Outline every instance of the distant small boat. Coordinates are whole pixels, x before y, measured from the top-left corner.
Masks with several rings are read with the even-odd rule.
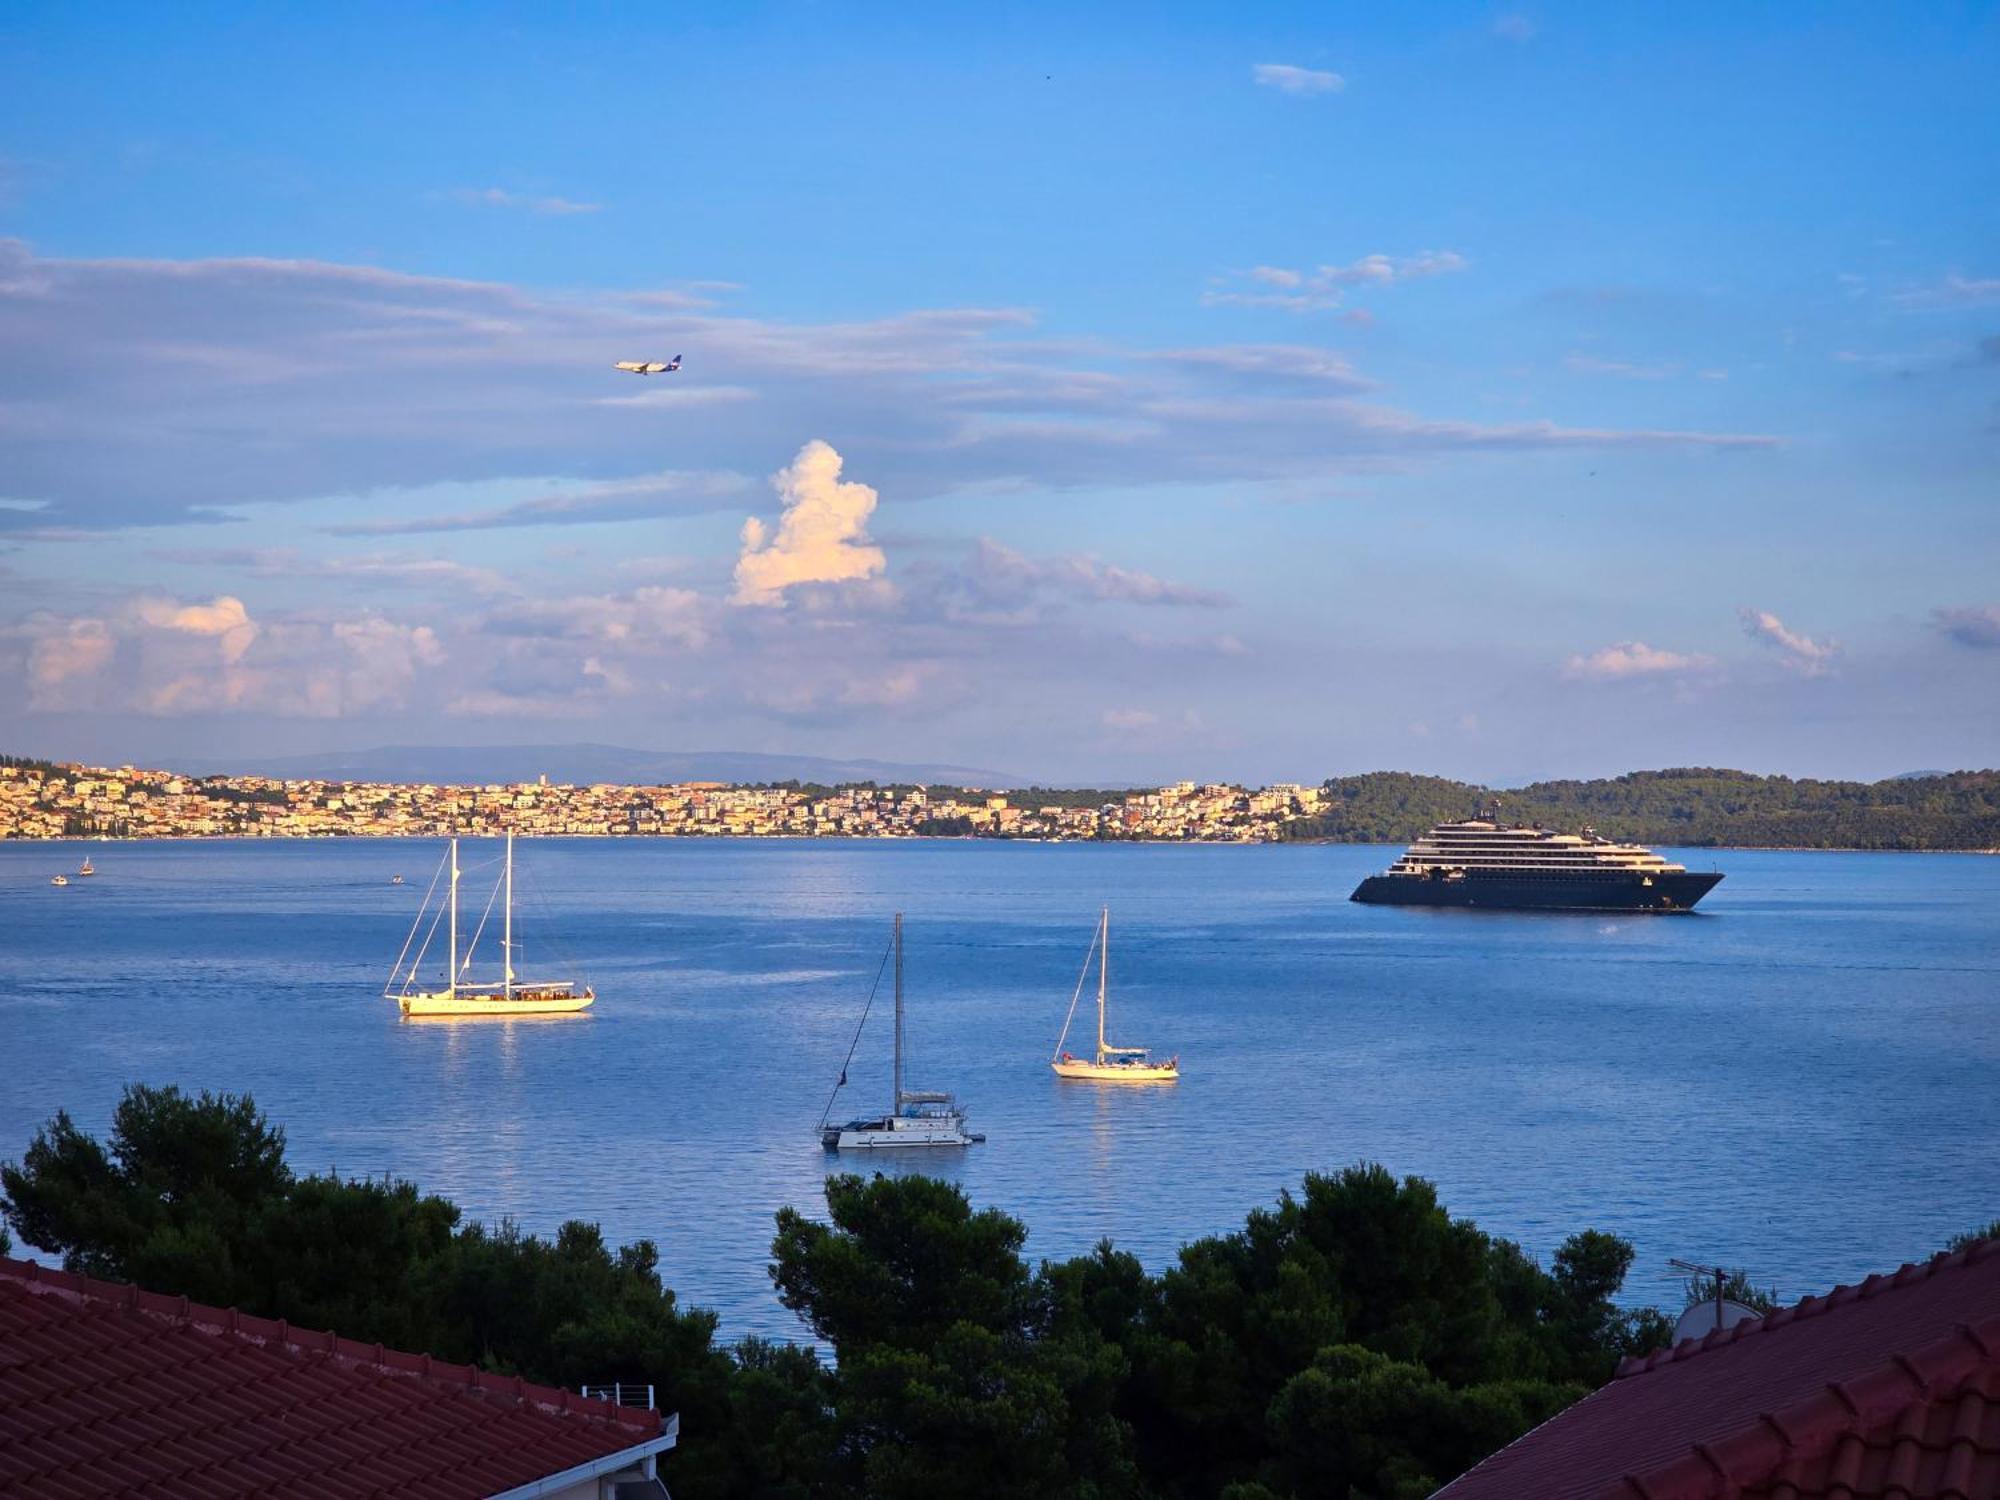
[[[417,989],[416,976],[438,918],[433,916],[423,944],[417,943],[417,933],[431,913],[428,891],[383,994],[396,1001],[404,1017],[517,1017],[580,1013],[595,1002],[594,989],[570,980],[523,981],[516,978],[513,961],[517,946],[513,940],[513,834],[507,834],[503,887],[502,973],[498,982],[464,980],[479,934],[476,930],[462,957],[459,951],[458,840],[453,837],[446,857],[449,881],[445,903],[449,911],[447,977],[443,989]],[[404,958],[410,958],[408,971],[403,970]]]
[[[389,883],[393,885],[402,885],[404,882],[404,877],[400,874],[393,874]]]
[[[1056,1075],[1067,1079],[1126,1083],[1177,1081],[1179,1075],[1177,1056],[1162,1062],[1153,1061],[1148,1048],[1108,1045],[1105,1032],[1108,980],[1108,908],[1104,909],[1085,961],[1051,1066]],[[1096,1053],[1089,1059],[1079,1058],[1063,1050],[1093,955],[1098,961]]]
[[[964,1113],[950,1093],[908,1090],[903,1085],[904,1011],[902,913],[895,914],[893,940],[895,1013],[892,1110],[886,1115],[838,1124],[829,1123],[834,1098],[847,1081],[845,1065],[817,1129],[827,1150],[960,1147],[985,1140],[984,1135],[967,1131]],[[866,1005],[855,1035],[856,1043],[868,1016]]]
[[[86,855],[77,873],[79,876],[86,877],[92,876],[96,873],[90,859]]]
[[[62,887],[70,885],[70,881],[68,876],[63,874],[57,874],[52,878],[50,883],[54,886]]]

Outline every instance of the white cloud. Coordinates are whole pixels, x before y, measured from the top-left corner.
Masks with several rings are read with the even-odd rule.
[[[1263,265],[1221,279],[1223,288],[1204,293],[1203,304],[1268,307],[1297,312],[1324,310],[1340,306],[1348,290],[1358,287],[1376,287],[1465,270],[1471,262],[1459,252],[1427,250],[1400,257],[1375,252],[1343,265],[1326,264],[1303,270]],[[1233,282],[1277,289],[1269,291],[1230,289]]]
[[[742,386],[717,385],[713,386],[671,386],[649,389],[626,395],[594,398],[592,404],[600,407],[619,408],[666,409],[689,408],[756,400],[756,391]]]
[[[1252,75],[1256,84],[1291,94],[1308,96],[1337,92],[1344,88],[1345,80],[1336,72],[1310,69],[1288,64],[1265,63],[1252,66]]]
[[[453,191],[450,196],[461,202],[474,205],[526,211],[539,216],[561,217],[596,213],[602,210],[602,204],[567,199],[557,196],[543,196],[515,193],[495,187],[481,188],[462,188]]]
[[[135,713],[164,716],[251,711],[287,716],[334,717],[363,708],[404,706],[420,672],[444,665],[444,648],[431,626],[391,620],[373,611],[347,617],[251,614],[240,599],[224,595],[203,604],[149,595],[128,599],[100,616],[61,617],[45,611],[27,617],[0,635],[27,641],[28,706],[35,711]]]
[[[784,507],[775,535],[755,515],[744,522],[741,553],[736,566],[734,604],[768,606],[782,604],[785,589],[802,584],[863,580],[884,572],[887,563],[882,550],[867,543],[865,524],[877,505],[877,492],[867,485],[840,479],[843,461],[840,454],[824,441],[815,438],[800,449],[791,466],[772,477]]]
[[[240,661],[259,635],[259,627],[249,616],[243,602],[234,596],[222,595],[206,604],[178,605],[168,600],[142,600],[137,607],[140,619],[155,628],[214,638],[219,642],[222,661],[232,665]]]
[[[1240,376],[1312,383],[1321,389],[1334,388],[1356,392],[1372,389],[1373,383],[1358,374],[1346,358],[1327,350],[1306,345],[1286,344],[1241,344],[1167,350],[1153,356],[1155,360]]]
[[[40,706],[37,700],[70,679],[94,676],[109,664],[117,643],[105,621],[92,618],[82,618],[52,623],[54,627],[41,632],[32,618],[21,627],[33,639],[29,655],[32,706]]]
[[[1463,270],[1470,264],[1463,255],[1450,251],[1422,251],[1413,256],[1393,257],[1379,253],[1365,256],[1346,266],[1321,266],[1316,273],[1319,279],[1335,285],[1384,284]]]
[[[495,595],[516,592],[517,584],[499,571],[437,557],[419,557],[388,553],[311,558],[292,547],[246,548],[153,548],[148,555],[159,560],[195,567],[226,568],[259,578],[328,580],[351,585],[409,588],[433,587],[460,593]]]
[[[1984,306],[2000,302],[2000,277],[1969,277],[1954,271],[1933,285],[1909,288],[1895,295],[1894,300],[1903,306],[1915,308]]]
[[[611,523],[708,512],[732,507],[751,486],[748,477],[729,472],[690,472],[666,471],[557,491],[539,498],[481,510],[337,523],[319,528],[333,536],[385,536],[537,526]]]
[[[1933,611],[1932,623],[1935,628],[1959,644],[1979,649],[2000,649],[2000,605],[1940,608]]]
[[[1153,351],[1080,336],[1044,337],[1018,308],[930,308],[864,322],[800,324],[635,300],[648,292],[564,293],[299,260],[81,260],[38,257],[16,240],[0,246],[0,470],[11,505],[0,505],[0,536],[53,538],[116,528],[235,521],[228,504],[309,501],[331,512],[333,534],[360,536],[640,521],[743,506],[775,430],[839,429],[869,435],[873,484],[914,498],[1002,485],[1045,490],[1174,482],[1321,481],[1350,465],[1429,457],[1447,448],[1654,444],[1705,447],[1741,442],[1731,434],[1604,431],[1530,423],[1502,427],[1354,402],[1334,407],[1295,399],[1302,384],[1329,395],[1364,391],[1366,378],[1329,351],[1272,344]],[[1298,269],[1295,288],[1244,275],[1218,294],[1278,294],[1302,309],[1464,266],[1453,251]],[[687,353],[679,390],[729,392],[728,399],[640,390],[608,361],[637,348]],[[1235,398],[1184,424],[1165,413],[1219,395]],[[669,423],[676,470],[658,474],[664,423]]]
[[[491,611],[481,620],[481,628],[492,635],[533,640],[567,640],[654,650],[668,645],[693,651],[707,644],[710,632],[707,602],[695,591],[684,588],[648,585],[620,594],[522,598]]]
[[[1234,602],[1225,593],[1162,579],[1142,571],[1104,563],[1093,557],[1076,555],[1036,560],[989,538],[981,538],[968,572],[988,595],[1022,597],[1032,590],[1045,589],[1065,597],[1102,602],[1209,608],[1226,607]]]
[[[1628,641],[1605,647],[1591,653],[1572,655],[1565,665],[1564,676],[1577,680],[1613,681],[1650,676],[1681,674],[1706,669],[1714,665],[1713,658],[1702,655],[1686,654],[1655,648],[1639,641]]]
[[[1820,676],[1829,672],[1840,651],[1838,643],[1831,640],[1819,640],[1788,628],[1775,613],[1747,608],[1739,609],[1739,616],[1747,634],[1781,651],[1784,664],[1806,676]]]

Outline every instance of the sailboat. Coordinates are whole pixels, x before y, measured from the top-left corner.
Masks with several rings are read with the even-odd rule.
[[[1058,1076],[1075,1080],[1115,1082],[1165,1082],[1179,1079],[1177,1056],[1160,1063],[1153,1060],[1148,1048],[1112,1046],[1106,1042],[1106,1008],[1108,981],[1108,907],[1103,910],[1076,989],[1051,1066]],[[1093,955],[1098,959],[1096,1050],[1092,1058],[1079,1058],[1063,1050]]]
[[[83,860],[77,874],[83,877],[92,876],[96,873],[90,859],[87,855]]]
[[[845,1064],[818,1127],[823,1145],[830,1150],[849,1150],[924,1147],[960,1147],[986,1139],[983,1135],[966,1131],[964,1114],[950,1093],[911,1090],[904,1088],[903,1063],[904,1043],[903,914],[895,914],[893,940],[895,1013],[892,1111],[882,1116],[852,1120],[843,1125],[829,1122],[834,1097],[847,1081]],[[850,1062],[873,1000],[873,990],[847,1055]]]
[[[404,1017],[513,1017],[575,1013],[594,1003],[594,990],[569,980],[524,981],[517,979],[513,963],[517,945],[513,942],[513,833],[507,833],[503,886],[502,974],[498,982],[477,982],[464,978],[480,933],[476,930],[461,959],[459,951],[459,885],[462,873],[458,857],[458,838],[451,839],[445,867],[449,869],[449,886],[445,904],[449,914],[447,979],[443,989],[417,989],[416,975],[439,917],[434,914],[422,944],[417,944],[417,933],[429,911],[431,891],[427,894],[383,995],[396,1001]],[[431,892],[436,890],[438,876],[433,878]],[[403,967],[405,957],[411,958],[406,972]]]

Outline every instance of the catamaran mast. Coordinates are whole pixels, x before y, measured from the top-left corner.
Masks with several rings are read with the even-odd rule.
[[[505,907],[503,924],[503,992],[508,999],[512,999],[512,985],[513,979],[511,930],[513,875],[513,847],[514,835],[511,829],[507,832],[505,875]]]
[[[894,917],[894,986],[895,1008],[893,1077],[894,1081],[894,1103],[891,1113],[900,1114],[904,1098],[903,1075],[904,1006],[902,915],[899,911]]]
[[[1105,1054],[1105,1017],[1108,959],[1108,906],[1101,911],[1099,956],[1100,960],[1100,972],[1097,1001],[1097,1061],[1102,1064]]]
[[[449,969],[447,992],[455,995],[458,972],[457,934],[458,930],[458,890],[460,874],[458,859],[458,840],[454,835],[450,845],[450,882]]]

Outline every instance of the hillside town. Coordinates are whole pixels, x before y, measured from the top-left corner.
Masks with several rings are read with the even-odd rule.
[[[19,761],[0,765],[0,839],[47,839],[70,837],[162,838],[494,835],[593,836],[988,837],[1034,839],[1267,842],[1279,840],[1287,823],[1321,811],[1321,789],[1287,784],[1258,789],[1184,781],[1154,790],[1099,793],[1019,793],[919,786],[746,786],[707,782],[646,786],[532,783],[471,786],[283,780],[254,776],[191,777],[164,770]]]

